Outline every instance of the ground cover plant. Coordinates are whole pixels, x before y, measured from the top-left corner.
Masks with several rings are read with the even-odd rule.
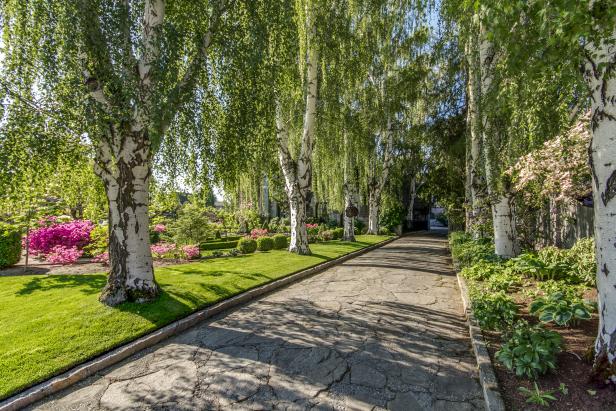
[[[591,239],[581,239],[570,249],[547,247],[536,252],[526,252],[519,258],[504,260],[485,256],[485,239],[475,244],[470,235],[452,233],[449,241],[453,256],[461,256],[467,261],[476,262],[461,269],[460,273],[469,285],[471,304],[476,318],[484,331],[502,392],[507,405],[514,409],[534,409],[544,407],[549,403],[552,408],[566,410],[578,403],[588,404],[589,409],[608,409],[616,405],[615,400],[608,391],[597,390],[598,384],[585,379],[580,381],[580,376],[589,374],[593,364],[584,358],[592,358],[592,349],[598,320],[596,314],[596,292],[584,273],[592,270]],[[469,256],[468,250],[476,250],[477,256]],[[568,388],[564,391],[560,388],[563,384]]]
[[[312,256],[297,255],[281,250],[208,260],[159,268],[156,272],[162,294],[158,300],[147,304],[125,303],[114,309],[98,303],[97,294],[106,281],[105,274],[0,277],[0,323],[4,325],[0,330],[0,397],[5,397],[24,387],[164,325],[193,311],[262,284],[387,239],[380,236],[358,236],[357,242],[331,242],[314,244]]]

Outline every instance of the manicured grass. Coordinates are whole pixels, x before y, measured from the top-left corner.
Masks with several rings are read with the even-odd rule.
[[[387,239],[383,236],[358,236],[358,242],[350,243],[335,241],[310,245],[314,255],[301,256],[282,251],[273,251],[237,257],[213,259],[157,269],[155,274],[163,293],[156,302],[142,305],[127,303],[115,308],[109,308],[99,303],[97,297],[106,280],[105,274],[5,277],[0,277],[0,399],[144,334],[165,325],[194,311],[249,289]]]

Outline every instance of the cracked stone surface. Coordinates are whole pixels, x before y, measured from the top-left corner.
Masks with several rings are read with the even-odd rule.
[[[33,406],[37,410],[181,410],[204,409],[262,410],[267,409],[304,410],[483,410],[484,405],[455,275],[451,269],[445,238],[434,235],[421,234],[403,238],[201,324],[181,334],[144,351]]]

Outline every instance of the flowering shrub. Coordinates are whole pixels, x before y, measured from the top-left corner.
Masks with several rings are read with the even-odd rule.
[[[318,240],[319,230],[319,225],[315,223],[316,224],[306,224],[307,233],[308,237],[308,241],[309,243],[313,243],[317,241]]]
[[[78,258],[82,257],[83,251],[75,247],[68,247],[60,245],[55,245],[46,256],[46,261],[52,264],[71,264],[76,262]]]
[[[109,266],[109,253],[107,252],[103,252],[103,253],[96,255],[92,260],[92,262],[100,263],[107,266],[108,264]]]
[[[176,244],[170,243],[161,242],[156,244],[151,245],[150,249],[154,257],[159,258],[169,257],[169,254],[174,254],[177,248]]]
[[[510,168],[506,173],[513,177],[515,191],[532,195],[534,187],[543,197],[551,197],[558,201],[568,198],[582,198],[591,191],[591,177],[588,162],[588,148],[591,140],[589,129],[590,114],[589,113],[566,132],[544,143],[542,147],[521,158],[514,167]]]
[[[41,227],[31,231],[29,238],[29,253],[35,255],[48,255],[57,246],[61,246],[65,248],[74,248],[80,250],[90,243],[90,233],[95,226],[90,220],[75,220],[70,222],[60,223],[52,223]],[[48,217],[47,220],[43,220],[45,225],[49,221],[56,221]]]
[[[185,258],[189,260],[191,260],[199,257],[200,255],[199,247],[196,245],[186,245],[182,247],[182,252]]]
[[[252,239],[256,239],[260,237],[267,236],[268,232],[268,230],[266,229],[260,229],[256,228],[251,230],[251,234],[250,235]]]
[[[163,233],[167,231],[167,227],[163,224],[156,224],[154,227],[153,231],[157,232],[158,233]]]

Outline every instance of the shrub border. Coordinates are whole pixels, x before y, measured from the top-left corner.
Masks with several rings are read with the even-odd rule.
[[[46,397],[69,387],[74,384],[139,352],[192,327],[199,323],[216,315],[246,303],[296,282],[321,272],[327,269],[390,243],[400,238],[396,236],[391,238],[308,268],[246,291],[188,315],[161,328],[127,343],[74,367],[59,375],[51,378],[6,399],[0,403],[0,411],[15,411],[32,404]]]
[[[478,366],[480,384],[481,384],[487,411],[505,411],[506,409],[502,398],[493,366],[485,341],[482,331],[476,319],[472,310],[467,286],[465,280],[457,269],[456,274],[469,330],[471,342]]]

